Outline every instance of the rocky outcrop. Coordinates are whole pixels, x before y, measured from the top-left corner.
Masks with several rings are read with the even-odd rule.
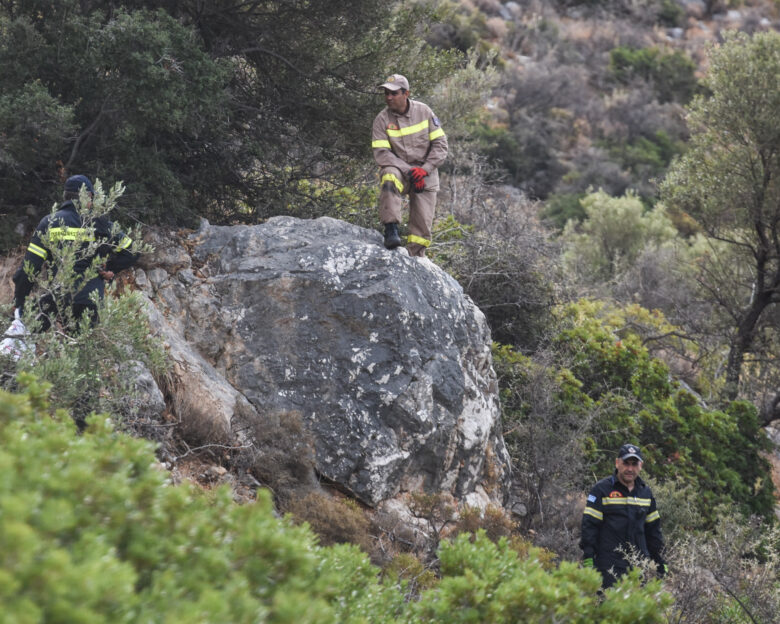
[[[386,251],[378,233],[325,217],[311,221],[278,216],[257,226],[214,227],[206,223],[190,236],[152,241],[157,250],[136,271],[136,282],[149,297],[152,324],[168,343],[174,362],[174,382],[188,399],[182,418],[190,411],[213,420],[215,428],[224,432],[249,419],[278,420],[281,414],[297,413],[313,441],[316,471],[372,507],[407,491],[447,492],[474,505],[505,502],[510,464],[500,431],[496,378],[492,369],[489,330],[483,315],[452,278],[428,260],[409,257],[403,249]]]

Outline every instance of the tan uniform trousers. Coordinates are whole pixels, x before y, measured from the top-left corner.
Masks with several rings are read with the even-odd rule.
[[[407,239],[407,250],[410,256],[424,257],[426,248],[431,244],[433,218],[434,218],[438,184],[433,185],[429,189],[427,177],[425,192],[417,193],[411,190],[410,180],[396,167],[382,167],[380,171],[381,187],[379,201],[379,216],[382,224],[395,223],[401,223],[402,213],[402,194],[407,194],[409,198],[410,211],[409,218],[409,235]],[[399,192],[398,181],[402,184],[403,190]]]

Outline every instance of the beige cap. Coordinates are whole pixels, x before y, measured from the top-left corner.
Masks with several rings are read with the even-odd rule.
[[[398,74],[394,74],[389,76],[383,84],[377,85],[382,89],[386,89],[395,91],[400,89],[409,90],[409,83],[406,77],[402,75]]]

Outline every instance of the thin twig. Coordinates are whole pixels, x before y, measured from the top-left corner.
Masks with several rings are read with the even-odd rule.
[[[219,448],[229,450],[241,450],[250,448],[253,446],[250,444],[239,446],[232,446],[220,444],[209,444],[189,449],[184,454],[177,456],[172,459],[173,462],[176,462],[193,453],[209,448]]]

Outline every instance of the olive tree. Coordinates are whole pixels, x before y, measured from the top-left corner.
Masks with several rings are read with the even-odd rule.
[[[775,386],[774,397],[763,401],[763,418],[767,421],[774,417],[780,403],[780,371],[771,355],[777,343],[772,321],[780,296],[780,79],[780,33],[769,32],[749,36],[739,33],[728,34],[722,45],[711,48],[708,74],[705,79],[707,94],[698,96],[689,107],[690,149],[672,167],[662,186],[662,196],[669,205],[685,211],[697,220],[704,234],[719,247],[729,251],[704,256],[699,266],[698,281],[719,311],[727,349],[722,398],[733,399],[742,393],[756,400],[756,388],[745,384],[758,378],[771,379]]]

